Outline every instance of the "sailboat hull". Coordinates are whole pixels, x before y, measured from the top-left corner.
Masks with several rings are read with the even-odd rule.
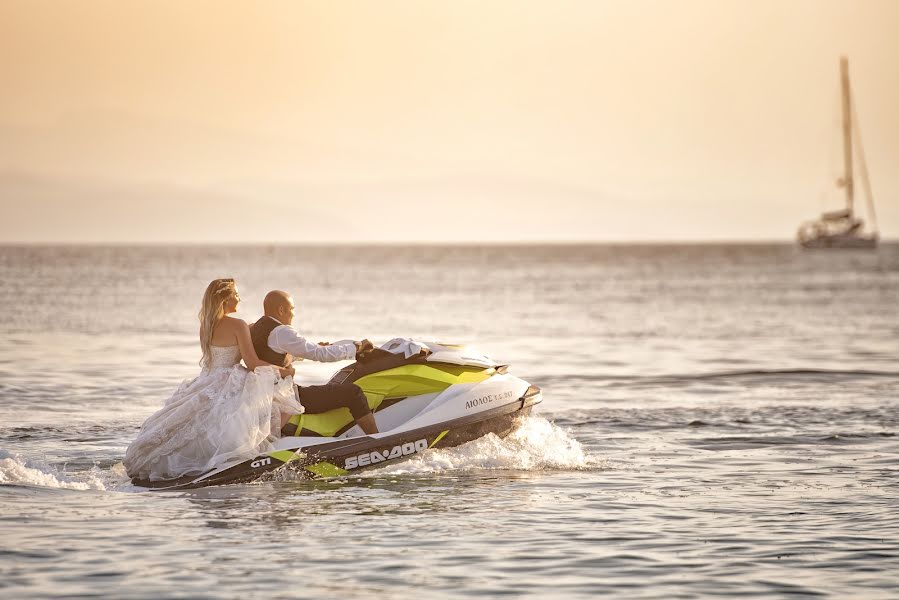
[[[806,249],[873,249],[877,248],[878,240],[877,236],[847,236],[836,235],[832,236],[823,236],[800,240],[800,245]]]

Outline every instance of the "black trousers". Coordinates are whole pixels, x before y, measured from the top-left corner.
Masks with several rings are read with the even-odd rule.
[[[328,384],[316,386],[297,386],[300,402],[303,406],[306,414],[317,414],[341,407],[345,407],[349,409],[356,420],[371,413],[367,399],[360,387],[354,384]]]

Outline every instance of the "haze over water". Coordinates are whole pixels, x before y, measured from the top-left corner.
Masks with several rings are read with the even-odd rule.
[[[0,597],[404,597],[486,596],[680,598],[745,595],[892,598],[899,584],[899,442],[899,319],[899,245],[885,244],[876,252],[807,253],[788,245],[359,247],[1,247],[0,263]],[[503,441],[489,438],[354,477],[313,483],[287,480],[178,493],[147,493],[131,487],[117,465],[142,421],[163,403],[180,381],[197,373],[196,312],[208,280],[235,276],[243,299],[238,315],[255,320],[267,289],[284,288],[296,294],[299,328],[312,339],[370,338],[380,343],[399,334],[474,344],[544,391],[544,402],[517,435]],[[341,365],[301,365],[305,381],[322,381]]]
[[[284,243],[544,241],[790,240],[800,223],[845,204],[834,184],[843,169],[839,57],[849,57],[853,99],[883,239],[899,237],[899,68],[899,3],[892,0],[562,0],[288,2],[52,2],[6,0],[0,11],[0,243]]]

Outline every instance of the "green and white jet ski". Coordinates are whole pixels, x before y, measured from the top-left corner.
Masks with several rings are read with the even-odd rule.
[[[294,416],[284,430],[294,433],[277,439],[272,451],[246,460],[228,463],[203,474],[162,481],[132,480],[133,485],[159,490],[178,490],[264,479],[278,469],[291,469],[292,475],[308,479],[347,476],[361,470],[409,458],[430,449],[456,446],[492,433],[502,437],[508,435],[542,398],[540,389],[507,372],[508,368],[467,347],[425,342],[398,341],[393,346],[404,345],[405,351],[377,349],[334,374],[329,383],[355,383],[363,390],[373,411],[380,433],[366,436],[355,423],[348,409],[339,408],[324,413]]]

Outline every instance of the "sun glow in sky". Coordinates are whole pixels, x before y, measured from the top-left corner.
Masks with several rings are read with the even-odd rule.
[[[800,222],[843,203],[833,184],[840,167],[838,59],[848,55],[856,105],[882,236],[899,235],[899,1],[596,1],[178,2],[104,1],[62,2],[1,0],[0,16],[0,242],[233,242],[757,240],[791,239]]]

